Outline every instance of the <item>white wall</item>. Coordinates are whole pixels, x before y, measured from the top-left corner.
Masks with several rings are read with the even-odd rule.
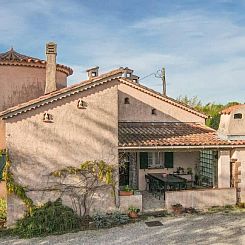
[[[174,152],[174,168],[165,169],[167,168],[161,169],[140,169],[139,156],[139,152],[137,157],[138,161],[139,177],[138,184],[139,190],[144,190],[146,189],[145,176],[146,174],[151,173],[172,173],[177,170],[178,167],[183,167],[186,171],[188,167],[192,168],[193,174],[194,176],[195,172],[195,167],[198,162],[199,164],[199,151],[194,151],[192,152]]]

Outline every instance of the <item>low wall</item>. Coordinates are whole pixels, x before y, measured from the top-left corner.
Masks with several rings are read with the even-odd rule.
[[[131,207],[135,207],[140,209],[141,212],[142,210],[142,195],[140,194],[136,194],[138,195],[124,196],[119,196],[120,200],[120,211],[123,212],[128,212],[128,208]]]
[[[166,208],[169,209],[171,208],[171,205],[179,203],[184,207],[191,207],[195,208],[200,209],[208,207],[217,206],[232,205],[236,204],[236,189],[234,188],[224,188],[220,189],[212,189],[192,190],[176,191],[170,192],[166,192],[165,205]]]

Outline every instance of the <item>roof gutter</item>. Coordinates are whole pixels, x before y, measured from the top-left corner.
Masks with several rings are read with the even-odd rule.
[[[131,146],[133,147],[125,146],[126,147],[120,146],[117,148],[120,150],[162,150],[166,149],[170,150],[179,149],[189,149],[187,150],[194,149],[200,149],[198,150],[205,149],[219,149],[223,148],[228,149],[241,148],[245,148],[245,145],[212,145],[208,146]]]

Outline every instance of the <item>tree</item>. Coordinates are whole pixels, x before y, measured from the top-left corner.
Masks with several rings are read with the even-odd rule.
[[[236,102],[230,102],[224,105],[220,104],[212,103],[208,103],[205,105],[203,105],[200,99],[199,100],[197,96],[190,98],[187,96],[180,96],[176,99],[182,103],[187,105],[205,114],[210,117],[206,120],[206,125],[212,128],[217,130],[219,126],[220,120],[220,112],[224,109],[233,105],[236,105],[240,103]]]

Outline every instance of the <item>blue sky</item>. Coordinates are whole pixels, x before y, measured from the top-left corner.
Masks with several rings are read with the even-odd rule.
[[[44,46],[47,41],[55,41],[58,45],[58,62],[70,66],[74,69],[74,75],[69,78],[69,84],[86,79],[85,69],[99,64],[102,72],[122,66],[127,66],[135,70],[135,74],[143,77],[158,70],[163,66],[166,68],[167,86],[167,94],[175,98],[180,95],[197,96],[205,102],[219,102],[236,101],[245,102],[245,0],[164,0],[160,1],[152,0],[58,0],[0,0],[1,7],[0,12],[1,19],[0,24],[0,52],[4,52],[12,46],[18,52],[28,55],[45,59]],[[161,81],[152,75],[140,82],[156,90],[161,91]]]

